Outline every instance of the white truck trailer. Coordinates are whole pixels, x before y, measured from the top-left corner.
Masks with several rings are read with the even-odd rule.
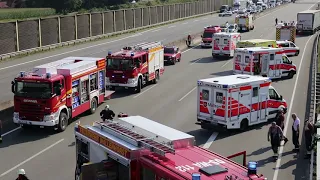
[[[308,10],[300,12],[297,15],[297,33],[309,33],[313,34],[320,29],[320,10]]]

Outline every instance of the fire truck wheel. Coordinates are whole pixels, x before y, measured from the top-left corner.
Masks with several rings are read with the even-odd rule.
[[[248,127],[248,119],[243,119],[241,122],[240,127],[240,131],[245,131]]]
[[[62,112],[61,112],[59,118],[59,122],[58,127],[57,127],[59,132],[63,132],[65,130],[68,125],[68,117],[66,113]]]
[[[154,84],[158,84],[156,83],[160,80],[159,71],[156,71],[155,76],[156,76],[154,80],[153,81]]]
[[[139,78],[138,83],[135,89],[137,93],[140,93],[142,88],[142,83],[141,78]]]
[[[176,60],[179,62],[180,62],[181,57]]]
[[[94,98],[91,100],[91,104],[90,113],[93,114],[94,114],[97,108],[97,100],[98,99]]]

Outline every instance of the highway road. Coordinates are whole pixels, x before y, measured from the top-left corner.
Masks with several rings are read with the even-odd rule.
[[[132,115],[141,115],[196,136],[197,144],[223,155],[228,155],[245,150],[249,154],[248,159],[258,161],[260,167],[259,172],[265,174],[268,179],[279,180],[295,179],[300,180],[305,178],[304,170],[309,162],[301,156],[291,153],[292,146],[291,141],[281,150],[284,154],[277,163],[269,161],[272,153],[267,140],[267,126],[257,127],[244,133],[228,135],[200,129],[196,124],[196,83],[198,79],[231,74],[232,65],[231,61],[220,61],[212,59],[210,49],[195,48],[183,52],[182,61],[174,66],[168,66],[159,83],[147,87],[139,94],[130,94],[125,91],[119,92],[112,99],[107,102],[116,112],[122,111]],[[25,168],[30,179],[44,179],[48,180],[67,179],[73,179],[75,164],[75,147],[73,129],[74,122],[65,132],[57,134],[40,130],[32,132],[17,130],[4,136],[4,142],[0,146],[1,151],[0,156],[1,162],[6,162],[0,164],[0,180],[15,179],[17,168]],[[59,59],[68,56],[96,56],[103,57],[109,49],[114,51],[125,45],[145,41],[161,40],[168,42],[186,36],[189,32],[194,33],[201,31],[204,26],[211,24],[220,24],[232,20],[228,18],[219,18],[215,15],[176,23],[133,35],[118,37],[114,39],[91,43],[22,58],[0,64],[1,79],[0,84],[3,99],[8,100],[13,97],[10,93],[9,85],[14,75],[23,69],[27,69],[35,65]],[[276,82],[272,85],[284,96],[290,105],[289,113],[296,112],[300,118],[304,120],[308,83],[309,69],[313,37],[297,37],[296,43],[301,49],[301,55],[291,58],[298,67],[298,73],[293,79]],[[311,8],[309,0],[307,4],[290,4],[257,19],[254,31],[242,34],[242,39],[258,38],[275,39],[274,20],[277,16],[279,20],[295,20],[297,12]],[[83,116],[80,120],[83,125],[99,119],[98,113],[91,115]],[[287,135],[291,140],[291,119],[286,119],[288,128]]]

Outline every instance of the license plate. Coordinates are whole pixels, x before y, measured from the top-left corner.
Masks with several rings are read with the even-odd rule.
[[[225,54],[220,54],[222,53],[218,54],[221,56]]]

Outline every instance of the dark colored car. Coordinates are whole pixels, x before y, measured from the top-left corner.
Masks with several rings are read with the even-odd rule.
[[[219,13],[222,13],[229,10],[230,9],[228,5],[222,5],[219,10]]]
[[[169,63],[173,65],[177,62],[180,62],[181,58],[181,53],[178,47],[164,47],[164,61],[165,63]]]

